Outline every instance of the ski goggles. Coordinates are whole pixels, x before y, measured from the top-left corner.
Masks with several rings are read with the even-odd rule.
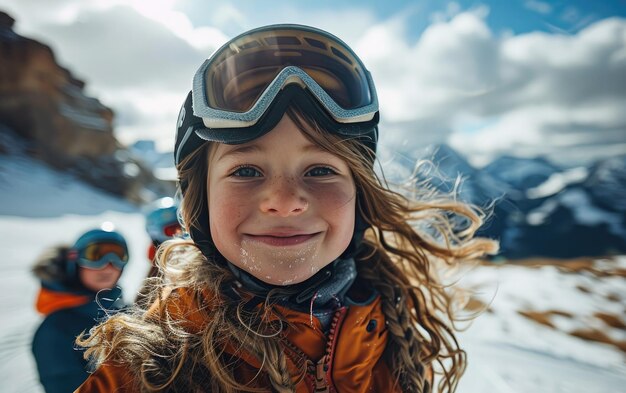
[[[95,242],[89,244],[83,248],[76,251],[76,260],[79,266],[91,269],[102,269],[110,263],[117,268],[121,270],[125,267],[129,260],[127,249],[124,245],[114,242]]]
[[[272,25],[249,31],[231,40],[215,52],[196,72],[193,82],[193,114],[201,118],[206,129],[196,131],[201,138],[226,143],[243,143],[251,139],[241,135],[242,130],[258,124],[284,88],[289,85],[296,84],[313,96],[336,123],[351,124],[377,121],[378,101],[372,77],[356,54],[340,39],[324,31],[310,27],[297,25]],[[225,130],[232,129],[231,138]],[[212,130],[219,131],[216,136]]]

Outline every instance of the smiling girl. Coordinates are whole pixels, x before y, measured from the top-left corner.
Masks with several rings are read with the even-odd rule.
[[[100,367],[77,391],[266,392],[407,392],[454,391],[465,366],[465,353],[459,348],[452,329],[451,297],[437,278],[435,260],[453,264],[457,259],[474,258],[497,249],[493,241],[471,238],[481,222],[481,214],[469,206],[446,200],[412,201],[389,189],[373,171],[378,133],[378,103],[372,77],[348,45],[325,31],[298,25],[275,25],[252,30],[232,39],[209,58],[195,74],[193,88],[182,107],[178,121],[175,154],[180,183],[182,218],[192,240],[167,241],[157,257],[162,274],[151,295],[148,309],[115,315],[80,341]],[[457,233],[448,218],[452,214],[463,216],[469,224]],[[408,222],[433,222],[430,233],[422,233]]]
[[[305,280],[334,260],[346,249],[353,235],[356,199],[355,185],[347,163],[307,139],[289,116],[284,116],[273,131],[252,142],[242,145],[214,144],[209,151],[209,164],[207,190],[209,211],[212,212],[209,224],[213,242],[223,257],[239,268],[249,272],[263,281],[275,285],[295,284]]]

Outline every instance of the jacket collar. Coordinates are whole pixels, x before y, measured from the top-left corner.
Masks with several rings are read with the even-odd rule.
[[[93,296],[76,294],[71,292],[64,292],[56,291],[42,286],[38,294],[36,304],[36,308],[38,312],[46,316],[63,309],[78,307],[88,303],[92,300]]]
[[[47,316],[57,311],[65,309],[81,307],[87,305],[93,305],[93,308],[89,308],[88,313],[93,314],[95,310],[111,310],[121,308],[123,305],[121,288],[117,287],[96,293],[84,291],[75,291],[59,289],[52,289],[49,285],[43,284],[38,294],[36,302],[36,307],[37,311],[45,316]]]
[[[314,301],[317,306],[323,306],[336,301],[343,302],[343,297],[350,288],[356,277],[356,266],[353,258],[347,259],[337,259],[306,280],[298,284],[283,286],[271,285],[260,280],[229,262],[227,262],[228,267],[238,279],[246,291],[257,297],[261,301],[265,301],[270,291],[276,294],[272,297],[287,307],[299,309],[304,307],[308,309],[310,303]]]

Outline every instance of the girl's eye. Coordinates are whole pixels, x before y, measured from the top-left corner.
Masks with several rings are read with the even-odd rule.
[[[337,174],[334,170],[328,167],[316,167],[307,172],[305,176],[311,176],[315,177],[320,176],[326,176],[333,175]]]
[[[247,166],[243,166],[236,169],[231,175],[231,176],[238,177],[260,177],[261,173],[257,170],[251,167]]]

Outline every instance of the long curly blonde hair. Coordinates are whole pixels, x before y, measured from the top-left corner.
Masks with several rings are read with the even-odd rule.
[[[385,355],[389,367],[404,392],[430,392],[434,387],[431,369],[437,374],[437,392],[454,392],[466,365],[466,355],[456,340],[453,327],[454,316],[452,295],[440,281],[433,263],[442,262],[452,266],[461,260],[472,259],[497,250],[497,242],[473,236],[485,217],[480,209],[431,192],[424,192],[419,199],[414,200],[390,188],[372,169],[373,154],[357,139],[344,139],[323,130],[303,111],[293,105],[286,112],[310,140],[345,160],[351,169],[357,190],[357,209],[370,226],[355,258],[359,277],[380,292],[389,335]],[[192,241],[175,240],[164,243],[156,256],[161,274],[147,283],[152,290],[144,303],[125,313],[116,314],[76,342],[88,348],[85,355],[98,365],[104,361],[126,364],[142,392],[167,391],[257,392],[268,386],[279,392],[293,392],[299,376],[290,375],[278,335],[281,325],[267,315],[273,309],[268,300],[265,313],[257,314],[243,310],[243,301],[221,295],[225,289],[236,285],[236,278],[224,264],[223,258],[216,250],[201,252]],[[185,227],[207,231],[206,215],[201,214],[207,203],[206,188],[210,143],[206,143],[179,164],[179,181],[187,187],[180,207]],[[191,333],[171,311],[178,300],[176,289],[191,293],[198,306],[198,312],[206,322],[200,331]],[[224,356],[223,349],[226,344],[243,348],[262,365],[256,377],[251,381],[237,381],[232,360]],[[464,218],[464,226],[459,228],[450,215]],[[212,304],[206,305],[208,293]]]

